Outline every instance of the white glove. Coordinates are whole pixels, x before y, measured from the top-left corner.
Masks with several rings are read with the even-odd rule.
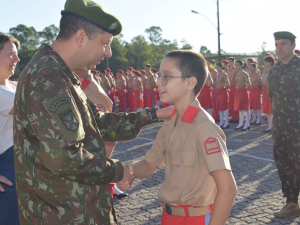
[[[143,94],[140,94],[140,99],[143,99]]]

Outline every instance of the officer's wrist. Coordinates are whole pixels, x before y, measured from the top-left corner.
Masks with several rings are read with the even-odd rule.
[[[159,121],[158,120],[157,113],[156,112],[158,109],[158,107],[152,107],[148,109],[149,111],[150,116],[153,122]]]

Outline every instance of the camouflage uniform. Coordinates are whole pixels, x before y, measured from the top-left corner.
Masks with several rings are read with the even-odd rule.
[[[21,224],[115,224],[113,203],[108,184],[120,181],[123,177],[123,167],[119,161],[107,158],[103,141],[129,140],[137,136],[140,131],[140,128],[152,122],[148,108],[138,113],[108,113],[101,116],[96,107],[85,95],[82,91],[78,77],[72,73],[66,64],[53,49],[44,43],[22,72],[15,96],[14,114],[14,139],[16,180]]]
[[[287,64],[284,64],[280,61],[270,69],[268,80],[268,94],[272,102],[273,118],[273,129],[272,133],[273,137],[273,149],[274,157],[282,187],[282,191],[288,202],[298,202],[300,174],[300,98],[300,58],[296,56]]]

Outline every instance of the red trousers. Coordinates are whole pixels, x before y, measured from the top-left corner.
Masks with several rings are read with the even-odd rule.
[[[224,89],[226,88],[218,88],[217,91],[217,100],[218,110],[221,111],[228,110],[228,92]]]
[[[272,107],[271,102],[268,95],[267,90],[267,86],[263,86],[263,96],[262,103],[263,107],[262,108],[262,112],[265,113],[269,114],[272,113]]]
[[[147,89],[147,93],[148,105],[149,108],[153,106],[156,106],[157,105],[156,102],[155,96],[154,89]]]
[[[140,99],[140,91],[134,91],[134,108],[139,108],[143,107],[143,99]]]
[[[218,113],[217,102],[217,98],[216,87],[214,87],[214,89],[212,91],[212,98],[213,114],[213,119],[216,119],[214,120],[218,119]]]
[[[231,120],[239,120],[239,112],[235,110],[234,109],[234,101],[235,97],[236,87],[235,85],[230,85],[229,90],[230,88],[229,95],[229,113],[232,117],[231,116]]]
[[[212,215],[208,214],[201,216],[193,217],[189,217],[188,212],[188,207],[192,207],[191,206],[186,205],[182,206],[177,206],[179,207],[183,207],[185,208],[185,212],[187,216],[179,216],[169,215],[165,210],[163,206],[163,212],[161,221],[161,225],[207,225],[209,222],[211,216]],[[211,207],[212,209],[212,206]]]
[[[124,90],[126,90],[125,94],[126,92],[125,96],[126,102],[126,106],[129,106],[130,105],[129,98],[129,88],[128,87]]]
[[[143,89],[143,108],[147,107],[148,103],[147,105],[148,101],[147,103],[148,100],[147,99],[147,93],[146,89]]]
[[[250,109],[250,104],[249,93],[246,88],[238,88],[237,90],[236,88],[236,93],[235,97],[234,108],[236,111],[249,111]]]
[[[212,105],[212,101],[210,87],[206,85],[205,87],[204,85],[200,92],[198,98],[199,101],[202,108],[208,109],[213,108]]]
[[[120,112],[125,112],[126,110],[126,103],[125,94],[123,90],[117,90],[117,94],[119,101],[120,108]]]
[[[253,110],[261,109],[261,100],[260,102],[261,89],[259,88],[251,88],[249,89],[250,93],[250,109],[255,109]]]
[[[129,100],[130,106],[129,104],[130,108],[130,112],[134,112],[135,111],[134,108],[134,101],[133,88],[129,88]]]

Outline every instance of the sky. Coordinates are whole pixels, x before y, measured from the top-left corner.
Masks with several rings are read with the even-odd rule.
[[[218,52],[217,20],[217,7],[216,0],[153,0],[149,1],[141,0],[112,0],[106,1],[94,0],[103,5],[107,11],[117,16],[123,24],[123,39],[130,43],[132,38],[138,35],[148,36],[144,31],[151,26],[158,26],[162,28],[162,37],[169,40],[177,39],[178,43],[183,39],[193,46],[194,51],[199,51],[201,46],[205,46],[212,52]],[[221,43],[221,49],[228,53],[254,53],[261,50],[262,43],[267,42],[266,50],[275,50],[273,33],[277,31],[288,30],[300,38],[299,20],[300,0],[219,0]],[[15,0],[13,1],[1,0],[0,31],[7,33],[11,27],[15,27],[19,24],[23,24],[27,26],[32,26],[38,31],[42,31],[44,27],[53,24],[58,27],[65,0],[53,0],[49,1],[39,0]],[[196,11],[204,15],[191,13],[191,10]],[[211,24],[207,19],[211,20]]]

